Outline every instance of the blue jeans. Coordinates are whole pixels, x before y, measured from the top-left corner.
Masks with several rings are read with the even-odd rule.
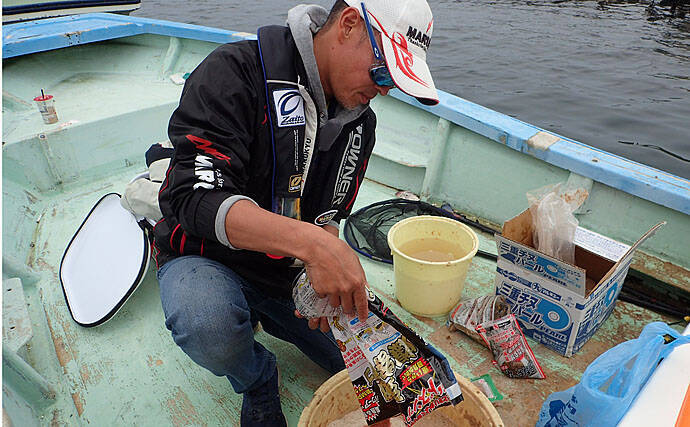
[[[331,332],[325,334],[319,330],[310,330],[307,321],[294,316],[295,307],[292,300],[266,296],[249,282],[221,263],[199,256],[184,256],[173,259],[162,266],[157,273],[162,304],[166,319],[166,327],[171,331],[174,341],[195,362],[218,376],[226,376],[237,394],[259,387],[271,378],[276,368],[276,356],[254,339],[253,323],[260,321],[264,330],[275,337],[292,343],[313,361],[332,374],[344,369],[344,362]]]

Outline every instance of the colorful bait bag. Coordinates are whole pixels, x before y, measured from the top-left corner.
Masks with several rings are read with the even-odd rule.
[[[527,342],[513,314],[511,314],[503,318],[493,321],[485,322],[476,327],[478,332],[492,352],[494,357],[493,364],[499,368],[505,375],[511,378],[526,378],[545,379],[544,373]]]
[[[457,404],[463,400],[462,393],[446,358],[397,318],[380,299],[368,290],[369,317],[362,322],[358,317],[344,314],[341,309],[330,307],[326,298],[319,298],[311,286],[304,271],[296,280],[293,295],[297,310],[306,317],[328,317],[330,327],[340,349],[357,397],[369,425],[400,414],[407,426],[411,426],[418,420],[438,407]]]

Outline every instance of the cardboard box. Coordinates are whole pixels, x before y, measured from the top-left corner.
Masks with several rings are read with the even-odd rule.
[[[496,294],[504,294],[526,335],[567,357],[578,351],[613,311],[617,298],[626,276],[634,253],[641,243],[653,235],[665,222],[657,224],[641,237],[632,247],[580,227],[575,234],[575,266],[539,252],[532,245],[532,218],[529,209],[505,223],[502,234],[495,234],[498,252],[496,282]]]

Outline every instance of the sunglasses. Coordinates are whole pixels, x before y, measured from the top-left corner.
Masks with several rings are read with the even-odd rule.
[[[369,70],[370,76],[372,80],[377,86],[386,87],[395,87],[395,84],[387,67],[383,56],[376,42],[364,3],[362,1],[361,6],[366,27],[375,57],[377,61]]]

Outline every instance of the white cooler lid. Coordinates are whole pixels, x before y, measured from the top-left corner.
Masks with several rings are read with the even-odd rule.
[[[110,319],[122,306],[143,279],[148,267],[150,249],[146,234],[133,214],[123,208],[120,203],[120,195],[113,192],[102,197],[91,210],[71,240],[62,258],[59,275],[68,308],[73,319],[81,326],[90,327],[99,325]]]

